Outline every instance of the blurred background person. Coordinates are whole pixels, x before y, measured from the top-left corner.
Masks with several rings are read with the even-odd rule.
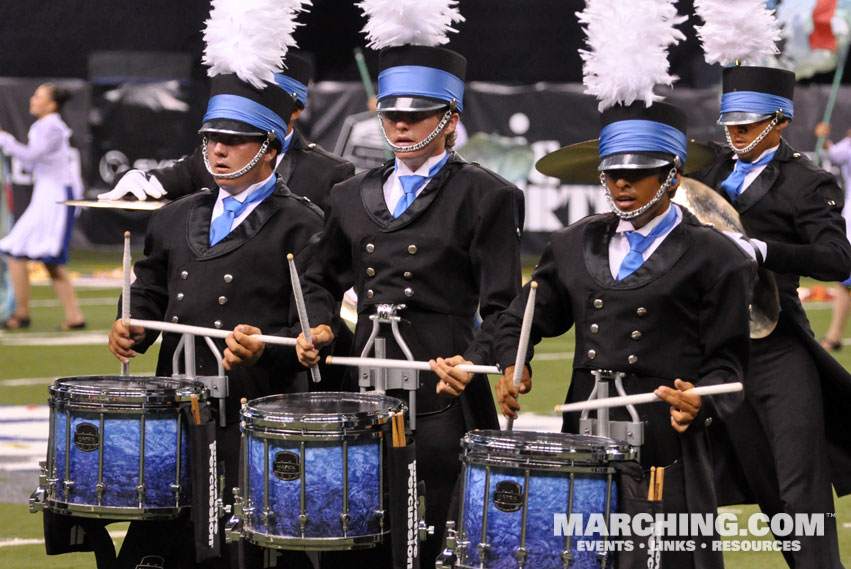
[[[831,129],[828,123],[821,122],[816,125],[814,132],[817,137],[825,137],[823,150],[824,156],[831,164],[840,168],[842,181],[845,193],[845,206],[843,210],[843,216],[846,222],[846,235],[851,235],[851,211],[849,211],[849,190],[851,190],[851,128],[846,133],[845,139],[833,144],[829,139]],[[820,342],[825,349],[832,351],[841,350],[843,334],[851,308],[851,275],[849,278],[834,285],[834,303],[831,321],[827,332]]]
[[[68,260],[68,251],[75,214],[74,209],[57,203],[82,196],[82,182],[78,173],[72,167],[70,140],[72,131],[63,121],[59,113],[63,105],[70,97],[69,91],[46,82],[36,89],[29,102],[29,112],[38,119],[29,129],[27,144],[22,144],[0,127],[0,148],[4,153],[21,161],[32,173],[34,187],[30,204],[5,238],[0,241],[0,252],[6,255],[15,296],[15,308],[12,316],[0,323],[1,328],[14,329],[30,327],[29,305],[30,285],[27,264],[30,260],[44,263],[65,313],[65,321],[57,327],[61,330],[82,329],[86,324],[65,266]]]

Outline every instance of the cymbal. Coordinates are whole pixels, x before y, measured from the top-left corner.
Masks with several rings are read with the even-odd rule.
[[[58,203],[63,205],[90,208],[120,209],[129,210],[154,211],[170,202],[167,201],[138,201],[116,200],[98,200],[69,200],[59,201]]]
[[[565,182],[580,184],[600,184],[598,166],[600,161],[599,154],[599,138],[569,145],[543,156],[535,165],[536,169],[543,174],[557,178]],[[687,142],[687,161],[684,168],[686,174],[697,171],[711,163],[715,158],[715,152],[708,146],[692,139]]]

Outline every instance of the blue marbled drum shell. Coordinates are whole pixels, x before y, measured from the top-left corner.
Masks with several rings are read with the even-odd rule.
[[[520,544],[523,509],[513,512],[502,512],[493,504],[493,495],[497,482],[510,480],[525,488],[525,472],[517,468],[492,467],[488,487],[485,486],[486,467],[476,464],[467,464],[465,480],[463,528],[468,541],[466,566],[481,566],[487,569],[517,569],[515,553]],[[554,535],[554,514],[568,514],[569,474],[543,470],[531,470],[529,479],[526,537],[527,560],[525,566],[540,569],[564,569],[560,555],[566,546],[565,537]],[[586,521],[590,513],[605,514],[606,474],[575,474],[574,482],[573,513],[582,513]],[[595,541],[597,537],[590,535],[572,539],[570,550],[573,556],[570,569],[599,569],[594,551],[580,551],[576,544],[578,540]],[[476,545],[481,541],[484,499],[488,495],[487,526],[486,540],[491,546],[482,565]],[[611,512],[617,512],[617,488],[613,479],[611,491]]]
[[[141,413],[106,414],[103,432],[99,430],[100,415],[96,413],[70,411],[70,446],[68,479],[74,481],[73,490],[66,495],[61,482],[65,477],[66,435],[66,412],[53,410],[54,414],[54,431],[51,443],[54,460],[54,472],[59,481],[54,492],[55,500],[72,504],[98,506],[96,487],[98,480],[98,450],[85,452],[75,446],[73,438],[79,424],[88,423],[97,428],[103,450],[103,480],[106,486],[100,506],[128,508],[139,508],[137,489],[139,474],[142,436]],[[181,429],[181,495],[177,505],[171,486],[175,481],[177,461],[177,435],[179,415],[175,413],[145,415],[145,457],[144,480],[146,491],[141,508],[172,508],[189,506],[191,495],[189,470],[188,437],[185,429]]]
[[[304,463],[306,524],[304,538],[333,538],[371,535],[379,533],[379,521],[375,514],[380,505],[380,439],[350,442],[347,447],[348,467],[348,504],[349,524],[348,531],[344,533],[340,515],[343,511],[343,442],[306,442]],[[279,479],[271,472],[276,454],[283,451],[292,453],[302,459],[299,442],[283,440],[269,440],[268,460],[269,504],[273,516],[267,527],[261,518],[264,506],[266,472],[262,439],[248,433],[248,496],[254,509],[247,524],[253,532],[283,537],[302,537],[298,518],[300,513],[301,477],[287,481]]]

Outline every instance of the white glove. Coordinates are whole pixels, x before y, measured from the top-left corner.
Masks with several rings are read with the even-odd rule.
[[[132,194],[138,201],[145,201],[149,195],[152,199],[160,199],[167,193],[157,178],[153,175],[149,177],[141,170],[133,169],[125,173],[116,185],[111,191],[97,195],[99,200],[117,200],[121,199],[128,194]]]
[[[753,259],[760,263],[764,262],[767,255],[767,246],[765,242],[757,239],[747,237],[740,233],[731,231],[721,231],[724,235],[738,246]]]

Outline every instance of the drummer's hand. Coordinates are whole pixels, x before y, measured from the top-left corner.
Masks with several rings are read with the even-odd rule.
[[[311,329],[312,343],[307,341],[303,333],[299,334],[297,340],[296,351],[299,362],[306,367],[312,367],[318,364],[320,360],[319,350],[333,341],[335,336],[329,325],[322,324]]]
[[[226,341],[227,347],[223,354],[223,365],[224,369],[229,371],[238,366],[251,366],[260,358],[265,348],[265,343],[255,339],[251,336],[262,333],[260,329],[256,327],[244,324],[240,324],[234,328],[233,332],[226,337]]]
[[[654,392],[656,396],[671,404],[670,413],[672,426],[677,432],[682,433],[686,431],[697,415],[701,406],[701,400],[700,396],[689,392],[695,386],[691,383],[679,379],[675,379],[676,390],[665,386],[658,387]]]
[[[137,326],[126,327],[121,319],[117,319],[110,330],[108,346],[113,355],[123,363],[128,364],[130,358],[135,357],[137,354],[132,348],[145,337],[145,331],[143,327]]]
[[[820,122],[814,126],[814,132],[815,136],[820,137],[829,137],[831,132],[830,123]]]
[[[471,380],[474,374],[460,370],[456,366],[462,364],[472,364],[472,362],[465,360],[460,354],[447,359],[441,358],[429,360],[432,370],[438,375],[439,381],[436,388],[436,393],[441,396],[448,397],[459,397],[467,385]]]
[[[527,393],[531,391],[532,385],[528,367],[524,366],[521,383],[518,389],[514,384],[514,372],[515,366],[510,366],[505,369],[503,377],[499,380],[495,387],[498,401],[503,415],[507,418],[516,419],[517,415],[516,411],[521,409],[517,400],[520,393]]]
[[[149,178],[142,170],[132,169],[125,173],[112,190],[98,195],[98,200],[119,200],[124,198],[128,194],[132,194],[138,201],[144,201],[149,197],[156,199],[162,198],[167,192],[157,178],[152,175]]]

